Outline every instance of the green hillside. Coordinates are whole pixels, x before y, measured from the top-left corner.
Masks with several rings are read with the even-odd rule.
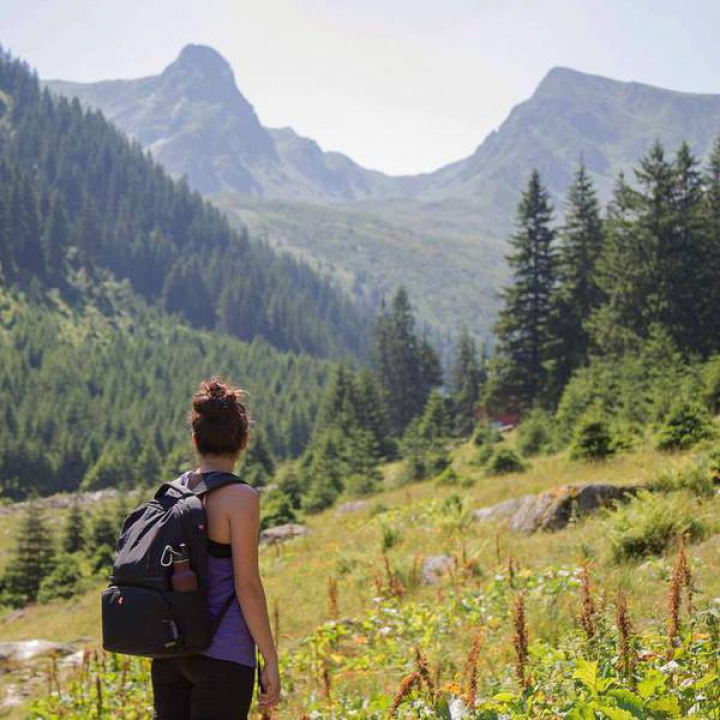
[[[214,201],[257,236],[265,238],[278,249],[292,252],[324,273],[335,276],[357,301],[374,305],[383,294],[387,297],[402,283],[409,291],[424,321],[442,338],[457,334],[461,327],[467,326],[480,338],[488,337],[498,306],[498,288],[508,275],[504,256],[506,239],[498,233],[478,234],[475,229],[472,203],[450,203],[443,209],[409,201],[368,204],[322,205],[250,198],[227,194],[214,197]]]
[[[15,498],[79,488],[84,479],[95,487],[154,482],[160,471],[170,475],[190,459],[185,419],[190,396],[201,378],[218,373],[240,384],[249,394],[250,408],[276,455],[296,456],[307,443],[329,364],[307,355],[282,353],[260,339],[248,344],[213,332],[193,329],[151,309],[133,295],[126,283],[109,282],[94,287],[82,302],[71,306],[54,290],[38,300],[0,290],[0,385],[3,389],[4,407],[0,417],[0,486],[3,498]]]

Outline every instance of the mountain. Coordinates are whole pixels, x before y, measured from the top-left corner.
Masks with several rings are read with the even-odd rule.
[[[340,153],[324,153],[314,141],[299,136],[290,129],[268,130],[261,125],[253,107],[237,88],[232,69],[220,54],[207,46],[187,45],[178,58],[159,75],[135,80],[113,80],[89,84],[51,81],[46,84],[56,93],[77,97],[87,105],[99,108],[128,135],[136,139],[175,176],[187,175],[193,188],[208,194],[229,190],[255,195],[290,199],[345,200],[382,195],[385,184],[392,183],[383,174],[365,170]]]
[[[614,182],[621,171],[628,171],[657,139],[672,153],[682,141],[687,141],[694,153],[701,157],[706,156],[714,139],[720,134],[720,96],[686,93],[663,89],[635,82],[622,82],[565,68],[554,68],[545,77],[529,99],[515,107],[497,131],[491,133],[470,157],[440,169],[427,178],[426,196],[476,198],[485,206],[493,205],[504,213],[512,209],[531,168],[537,168],[550,191],[558,198],[565,192],[579,159],[583,158],[603,199],[608,199]]]
[[[619,171],[629,171],[657,138],[672,152],[685,139],[698,156],[705,156],[714,137],[720,134],[720,96],[677,92],[632,82],[621,82],[564,68],[551,69],[530,98],[516,106],[498,129],[490,134],[471,156],[427,174],[397,178],[364,168],[342,154],[325,152],[315,143],[290,129],[263,129],[254,111],[236,87],[229,66],[213,49],[190,46],[159,77],[88,84],[48,82],[54,91],[78,97],[85,103],[99,108],[121,128],[140,141],[175,176],[187,174],[191,184],[212,197],[237,223],[249,226],[273,243],[336,275],[352,293],[375,297],[405,283],[424,318],[443,332],[453,332],[465,323],[480,336],[488,334],[498,303],[497,289],[508,276],[504,260],[506,236],[512,231],[517,201],[531,169],[537,166],[561,214],[564,192],[580,158],[584,158],[603,200],[607,200]]]

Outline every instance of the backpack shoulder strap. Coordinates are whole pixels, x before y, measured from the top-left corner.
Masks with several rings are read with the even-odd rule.
[[[196,495],[200,496],[208,493],[227,485],[236,484],[240,484],[247,485],[247,482],[233,473],[217,471],[217,472],[204,473],[192,487],[192,492]]]

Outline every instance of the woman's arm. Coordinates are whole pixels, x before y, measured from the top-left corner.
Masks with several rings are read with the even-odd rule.
[[[272,705],[279,698],[280,688],[278,678],[278,658],[271,630],[265,594],[260,576],[258,559],[259,501],[257,493],[249,487],[236,485],[228,488],[228,515],[229,519],[236,592],[246,623],[264,661],[265,669],[262,678],[264,690],[261,696],[261,706]]]

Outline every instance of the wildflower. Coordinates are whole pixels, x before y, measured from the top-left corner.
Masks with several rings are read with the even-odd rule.
[[[450,701],[448,708],[451,720],[461,720],[465,718],[469,718],[470,714],[467,707],[461,698],[455,698]]]
[[[419,684],[420,680],[420,674],[418,671],[414,671],[405,677],[401,682],[392,704],[389,710],[388,717],[390,719],[394,718],[396,712],[404,700],[410,693],[415,685]]]

